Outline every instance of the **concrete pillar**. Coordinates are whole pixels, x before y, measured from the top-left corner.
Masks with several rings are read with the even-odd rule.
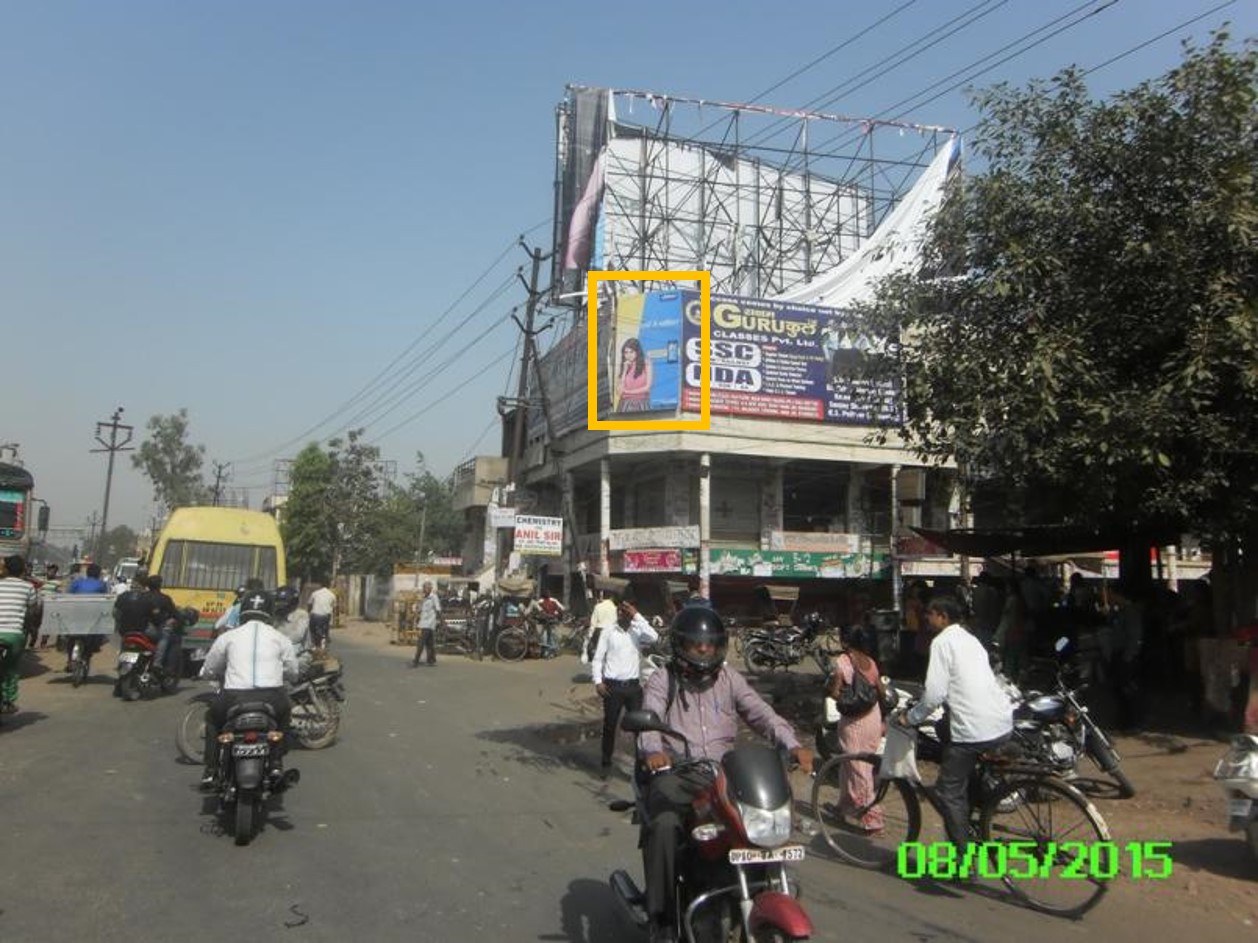
[[[846,530],[850,533],[866,535],[869,529],[867,525],[866,518],[861,506],[861,496],[864,485],[866,472],[863,466],[853,463],[850,467],[846,505]]]
[[[898,614],[902,609],[901,566],[896,541],[896,534],[900,518],[899,497],[899,475],[901,466],[896,464],[891,467],[890,478],[890,532],[889,549],[891,561],[891,571],[893,598],[893,608]]]
[[[564,470],[561,479],[563,492],[561,506],[564,510],[562,515],[565,519],[563,530],[563,560],[565,564],[563,570],[562,595],[563,604],[570,607],[572,603],[572,582],[575,566],[573,562],[576,537],[575,529],[577,522],[570,512],[574,506],[573,497],[574,482],[572,471]]]
[[[705,452],[700,455],[699,484],[699,522],[700,532],[699,561],[700,594],[710,599],[710,578],[711,574],[710,551],[711,525],[711,465],[710,454]]]
[[[771,533],[775,530],[781,531],[783,527],[784,513],[783,507],[784,467],[780,464],[776,464],[769,469],[761,491],[761,524],[760,549],[764,551],[771,550]]]
[[[599,542],[599,571],[602,576],[606,577],[610,575],[609,544],[611,525],[611,483],[610,462],[609,458],[601,458],[600,463],[600,509]]]

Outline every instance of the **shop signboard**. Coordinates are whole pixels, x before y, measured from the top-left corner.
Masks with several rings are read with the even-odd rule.
[[[645,549],[624,551],[622,558],[622,572],[631,573],[649,573],[653,572],[666,573],[697,573],[697,550],[690,548],[681,549]]]
[[[558,517],[548,517],[517,515],[515,520],[514,539],[514,553],[524,555],[558,556],[562,554],[563,519]]]
[[[890,555],[882,552],[830,553],[724,549],[710,550],[711,574],[761,577],[768,578],[845,578],[884,579],[890,576]]]

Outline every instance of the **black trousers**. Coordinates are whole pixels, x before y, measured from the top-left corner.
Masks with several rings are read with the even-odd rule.
[[[969,789],[971,777],[980,754],[1007,742],[1011,734],[994,739],[980,742],[950,742],[943,747],[941,761],[935,787],[935,793],[940,805],[948,838],[959,851],[971,840],[969,831],[970,813]]]
[[[420,628],[417,642],[417,646],[414,658],[412,663],[418,664],[426,648],[427,651],[427,664],[432,665],[436,664],[435,649],[435,630],[432,628]]]
[[[606,679],[604,683],[607,689],[607,695],[603,700],[604,717],[601,746],[601,760],[604,767],[610,765],[614,750],[617,729],[622,711],[641,709],[643,694],[639,681],[635,679],[622,681]]]
[[[648,822],[643,850],[647,912],[655,923],[671,921],[675,904],[673,898],[677,875],[677,858],[683,837],[683,830],[694,796],[704,788],[708,781],[691,771],[688,775],[664,773],[652,777],[647,800]]]
[[[271,706],[276,715],[280,729],[284,731],[287,739],[291,716],[291,703],[286,690],[281,687],[249,690],[222,690],[208,705],[206,716],[205,765],[207,773],[216,772],[218,764],[218,749],[217,736],[226,722],[229,710],[237,704],[248,702],[265,702]]]

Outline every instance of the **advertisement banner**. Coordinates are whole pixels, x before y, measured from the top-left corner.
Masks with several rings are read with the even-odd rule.
[[[666,291],[619,296],[610,321],[610,329],[605,331],[601,319],[598,336],[601,349],[599,419],[622,418],[632,414],[661,411],[674,412],[679,404],[682,363],[682,318],[684,291]]]
[[[772,530],[769,534],[769,544],[771,550],[826,553],[859,553],[862,549],[862,537],[857,534],[818,532],[793,532]]]
[[[623,554],[622,566],[623,572],[679,572],[682,567],[682,551],[675,549],[654,549],[652,550],[626,550]]]
[[[862,364],[880,349],[879,341],[868,336],[856,315],[841,310],[767,300],[743,299],[713,295],[711,307],[711,411],[715,414],[861,425],[877,421],[893,419],[895,387],[889,383],[876,384],[861,377]],[[693,413],[700,409],[700,304],[697,292],[681,292],[685,299],[682,409]]]
[[[838,553],[834,554],[730,549],[710,550],[711,571],[712,575],[728,575],[766,577],[886,579],[890,577],[890,558],[888,553]]]
[[[489,523],[491,528],[495,529],[509,527],[514,527],[516,523],[517,509],[514,507],[501,507],[494,505],[488,506]]]
[[[529,555],[559,556],[562,552],[563,518],[517,515],[515,520],[514,539],[514,554]]]
[[[699,546],[700,538],[698,525],[683,525],[612,530],[609,535],[609,550],[646,549],[660,547],[682,548]]]

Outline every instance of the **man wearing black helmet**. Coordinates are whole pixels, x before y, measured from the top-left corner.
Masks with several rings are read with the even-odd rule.
[[[298,664],[293,646],[289,639],[271,625],[274,611],[274,594],[263,591],[250,591],[241,601],[241,624],[219,636],[210,648],[200,673],[201,677],[221,680],[223,688],[211,704],[207,714],[203,786],[212,786],[216,777],[218,758],[217,736],[232,706],[243,701],[270,703],[281,730],[287,731],[291,713],[291,706],[284,682],[295,683],[298,677]]]
[[[654,711],[665,724],[685,736],[692,757],[719,760],[735,746],[739,717],[765,738],[788,748],[805,773],[812,771],[812,753],[800,745],[792,727],[763,700],[739,673],[725,664],[728,636],[721,618],[711,608],[696,605],[683,608],[674,618],[669,632],[673,659],[666,670],[653,672],[643,691],[643,709]],[[652,940],[672,940],[672,896],[676,881],[676,858],[686,814],[699,784],[665,771],[672,765],[673,749],[679,757],[684,751],[680,744],[655,732],[641,733],[638,746],[647,768],[653,772],[647,803],[650,820],[644,851],[647,910],[652,919]]]

